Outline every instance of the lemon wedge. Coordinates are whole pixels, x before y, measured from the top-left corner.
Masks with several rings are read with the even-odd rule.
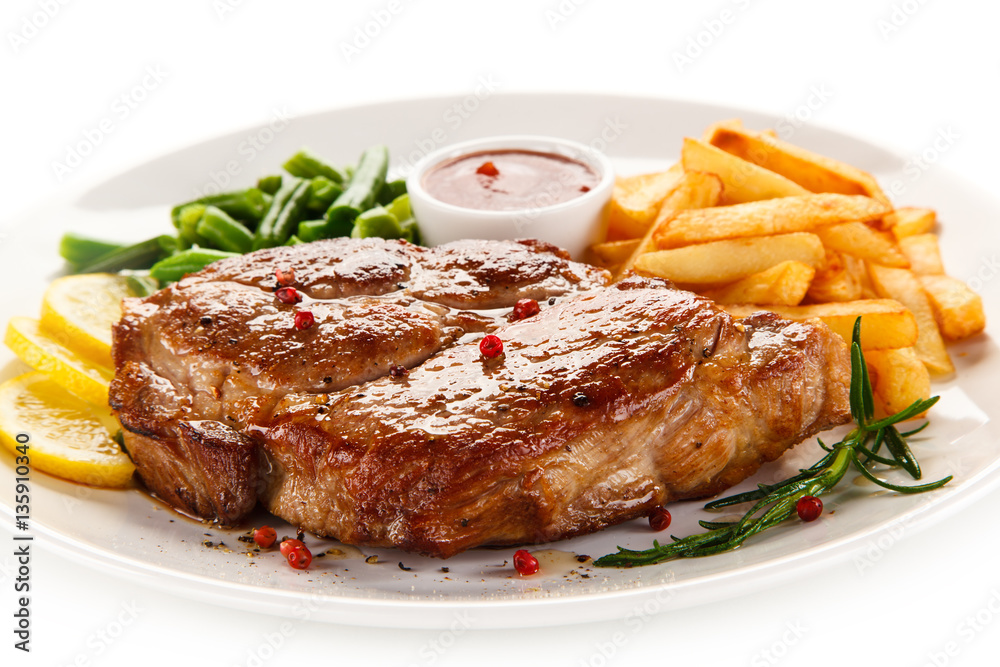
[[[14,317],[9,320],[4,342],[15,354],[31,367],[46,374],[65,389],[88,402],[103,406],[108,403],[108,388],[114,373],[106,366],[96,364],[76,354],[66,345],[42,332],[38,321],[27,317]]]
[[[32,468],[73,481],[104,487],[121,487],[128,483],[134,470],[133,464],[110,435],[112,429],[117,429],[116,422],[107,409],[90,404],[71,394],[41,373],[30,372],[0,384],[0,441],[17,456],[18,435],[27,436],[28,454]]]
[[[44,294],[41,311],[41,330],[51,337],[64,341],[65,345],[82,357],[98,365],[111,366],[112,327],[121,317],[121,299],[132,295],[127,277],[105,273],[64,276],[53,281]]]

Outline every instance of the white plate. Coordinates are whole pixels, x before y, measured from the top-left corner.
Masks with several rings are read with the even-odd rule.
[[[820,567],[831,558],[855,557],[859,569],[876,560],[905,534],[936,522],[988,490],[1000,477],[999,402],[991,399],[1000,369],[1000,354],[988,334],[952,348],[959,378],[933,386],[944,397],[933,413],[933,424],[915,446],[928,480],[954,473],[956,479],[942,491],[905,497],[847,481],[826,503],[831,512],[815,523],[783,525],[730,554],[628,570],[595,569],[569,561],[526,579],[515,576],[508,562],[513,550],[473,550],[445,562],[384,550],[363,550],[380,557],[377,565],[355,558],[321,558],[306,572],[292,571],[275,552],[249,559],[236,531],[221,531],[180,517],[137,490],[112,492],[78,486],[35,472],[32,476],[31,534],[65,556],[172,593],[239,608],[332,622],[394,627],[503,627],[571,623],[638,615],[745,594]],[[37,313],[44,286],[62,270],[56,249],[59,236],[67,230],[119,239],[138,239],[169,231],[168,206],[204,193],[216,181],[228,188],[250,184],[304,145],[336,162],[351,162],[371,143],[388,143],[400,175],[424,154],[446,143],[494,134],[550,134],[590,143],[610,154],[621,174],[662,167],[677,158],[682,136],[697,136],[712,121],[739,116],[751,127],[782,127],[777,119],[746,111],[665,100],[585,95],[524,94],[488,98],[422,99],[338,110],[295,119],[282,125],[246,130],[177,151],[37,209],[0,229],[0,274],[6,295],[0,307],[0,319]],[[981,250],[1000,246],[1000,231],[980,222],[1000,217],[998,204],[938,168],[922,170],[887,151],[850,137],[811,127],[793,128],[792,141],[872,171],[885,184],[900,183],[899,203],[936,207],[940,215],[945,261],[956,276],[973,281],[984,295],[991,324],[1000,320],[992,256]],[[551,545],[554,550],[596,556],[612,552],[617,544],[644,549],[656,537],[641,520],[590,536]],[[807,443],[747,481],[773,481],[816,459],[818,448]],[[700,502],[674,505],[672,534],[697,532]],[[27,369],[4,349],[0,350],[0,381]],[[13,489],[13,458],[5,452],[0,460],[0,489]],[[0,494],[5,525],[14,533],[11,491]],[[222,541],[233,550],[203,546],[203,540]],[[963,233],[980,240],[962,244]]]

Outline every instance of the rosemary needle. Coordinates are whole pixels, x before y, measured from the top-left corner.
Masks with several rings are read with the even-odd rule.
[[[699,521],[706,532],[681,538],[672,537],[672,542],[663,545],[654,540],[653,547],[645,550],[632,550],[618,547],[618,552],[600,557],[593,564],[600,567],[629,567],[654,564],[676,559],[707,556],[734,550],[749,538],[796,515],[796,503],[804,496],[818,496],[834,488],[852,466],[867,479],[884,488],[901,493],[920,493],[942,487],[951,480],[949,476],[935,482],[913,486],[896,485],[877,478],[868,467],[871,462],[902,468],[915,479],[921,479],[920,467],[906,441],[907,437],[921,431],[925,426],[901,434],[894,425],[924,412],[936,403],[939,396],[917,401],[897,414],[873,422],[874,404],[869,374],[859,342],[861,321],[859,316],[854,325],[851,349],[851,371],[850,406],[856,427],[841,441],[831,446],[818,442],[827,453],[816,463],[785,480],[772,485],[759,484],[757,490],[738,494],[708,503],[705,508],[711,510],[749,502],[754,503],[740,520],[727,522]],[[887,454],[879,453],[884,446]]]

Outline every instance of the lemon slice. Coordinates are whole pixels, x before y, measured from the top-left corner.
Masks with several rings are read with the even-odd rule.
[[[62,343],[40,331],[39,322],[28,317],[14,317],[9,320],[4,341],[11,350],[26,363],[35,369],[45,373],[53,380],[67,390],[88,402],[104,406],[108,401],[108,388],[114,373],[105,366],[95,364],[79,356]]]
[[[41,330],[49,336],[63,341],[66,346],[81,356],[99,365],[111,366],[112,327],[121,317],[121,299],[132,295],[127,277],[103,273],[64,276],[53,281],[44,294],[41,312]]]
[[[41,373],[30,372],[0,384],[0,441],[17,456],[18,434],[27,435],[28,453],[31,467],[63,478],[96,486],[119,487],[127,484],[134,470],[133,464],[110,436],[111,429],[117,429],[117,425],[106,409],[90,404],[71,394]]]

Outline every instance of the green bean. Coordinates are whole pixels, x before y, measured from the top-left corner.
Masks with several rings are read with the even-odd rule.
[[[387,212],[385,208],[377,206],[359,215],[355,222],[351,234],[351,238],[358,238],[379,237],[387,239],[402,238],[403,230],[395,217]]]
[[[280,174],[274,175],[264,176],[257,180],[257,188],[266,194],[273,196],[280,188],[282,184],[282,176]]]
[[[102,256],[125,247],[121,244],[99,240],[69,232],[64,234],[60,241],[59,254],[73,266],[81,266],[91,263]]]
[[[198,234],[209,241],[211,247],[231,252],[245,253],[251,250],[253,243],[253,235],[246,227],[229,216],[219,208],[212,206],[207,206],[196,228]]]
[[[333,203],[334,207],[343,206],[352,207],[360,211],[365,211],[375,205],[377,194],[384,184],[388,166],[388,149],[382,145],[369,148],[362,154],[353,177],[347,189]]]
[[[324,234],[328,224],[326,220],[307,220],[299,223],[297,235],[303,242],[310,242],[324,238]]]
[[[278,213],[268,234],[259,236],[261,247],[271,247],[281,245],[291,236],[297,225],[303,219],[310,194],[310,181],[301,181],[286,201],[284,205]],[[257,238],[253,247],[257,250]]]
[[[292,177],[283,179],[281,188],[274,196],[271,206],[257,228],[255,235],[253,249],[257,249],[279,245],[286,239],[277,240],[275,233],[279,218],[293,196],[300,191],[300,186],[309,182]]]
[[[406,194],[406,181],[402,179],[386,182],[381,188],[377,197],[377,203],[385,206],[402,195]]]
[[[211,195],[177,205],[172,209],[171,214],[175,227],[180,228],[180,216],[181,210],[188,206],[195,204],[216,206],[232,217],[247,224],[251,229],[262,219],[268,209],[270,201],[269,196],[257,188],[249,188],[245,190],[221,193],[216,195]]]
[[[185,248],[195,245],[207,245],[209,241],[198,233],[197,227],[203,216],[206,208],[205,204],[189,204],[180,210],[176,218],[176,224],[178,231],[178,238],[181,244]]]
[[[347,189],[334,201],[325,214],[328,224],[324,234],[324,238],[351,236],[355,221],[361,213],[374,206],[376,194],[383,185],[388,166],[388,153],[385,146],[376,146],[365,151],[360,158],[356,172]]]
[[[323,176],[337,183],[344,183],[344,177],[339,171],[314,155],[303,149],[290,158],[283,166],[285,170],[294,176],[307,179],[319,176]]]
[[[408,194],[404,193],[393,200],[389,204],[385,205],[387,212],[392,215],[401,223],[413,217]]]
[[[319,216],[323,215],[331,205],[343,191],[343,187],[339,184],[334,182],[323,176],[318,176],[311,179],[310,197],[307,206],[308,211]]]
[[[137,281],[136,291],[155,289],[154,281],[171,282],[214,261],[260,248],[304,243],[323,238],[350,236],[361,238],[376,236],[406,239],[419,244],[420,235],[411,211],[404,180],[387,181],[388,153],[386,146],[373,146],[363,152],[357,164],[339,170],[304,149],[283,164],[287,174],[268,175],[259,179],[255,187],[202,197],[173,207],[170,214],[178,236],[159,236],[140,243],[127,246],[68,233],[60,241],[60,254],[79,272],[149,270],[149,276],[130,276]]]
[[[161,235],[139,243],[123,247],[101,256],[92,262],[77,268],[76,273],[116,272],[125,269],[143,269],[148,268],[162,258],[166,256],[176,248],[177,241],[173,236]]]
[[[305,216],[306,208],[311,198],[311,182],[304,180],[289,199],[287,204],[282,210],[275,225],[274,236],[279,243],[286,241],[293,233],[298,224]]]
[[[222,259],[239,256],[239,253],[228,252],[219,250],[200,248],[192,248],[177,253],[158,262],[150,270],[150,275],[161,283],[167,283],[176,282],[188,274],[199,271],[209,264]]]
[[[359,210],[351,206],[332,206],[326,211],[325,218],[327,223],[326,228],[322,234],[322,238],[329,238],[346,237],[350,236],[356,219],[360,214]]]
[[[400,224],[403,231],[402,238],[416,245],[422,245],[422,240],[416,220],[411,218],[411,219]]]

